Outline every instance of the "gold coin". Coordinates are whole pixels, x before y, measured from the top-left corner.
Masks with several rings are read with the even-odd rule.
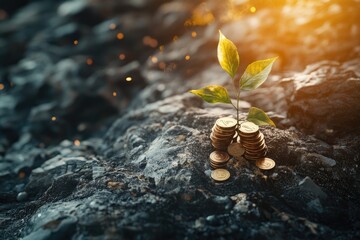
[[[265,170],[269,170],[275,167],[275,161],[269,158],[263,158],[256,161],[256,166],[260,168],[261,169]]]
[[[259,133],[259,131],[249,134],[244,134],[243,132],[239,131],[239,134],[241,138],[247,140],[251,140],[259,138],[260,131]]]
[[[231,144],[230,143],[232,139],[232,137],[224,138],[218,138],[214,136],[210,136],[210,140],[211,138],[212,142],[225,143]]]
[[[246,150],[245,153],[246,156],[258,158],[261,157],[265,157],[265,156],[267,152],[267,148],[264,149],[258,152],[250,152]]]
[[[230,145],[231,141],[224,142],[212,141],[212,144],[217,147],[225,147],[227,149],[228,146]]]
[[[228,146],[222,147],[212,144],[212,145],[216,150],[225,151],[226,151],[227,147]]]
[[[223,166],[223,167],[227,165],[228,161],[227,161],[223,163],[217,163],[210,161],[210,165],[220,167],[218,166]]]
[[[210,137],[212,137],[220,139],[232,139],[233,135],[234,134],[226,135],[219,134],[215,132],[214,132],[212,133],[211,133]]]
[[[243,147],[245,148],[247,153],[259,153],[265,150],[267,150],[267,146],[264,144],[259,146],[257,147],[259,148],[249,148],[245,146]]]
[[[211,177],[216,181],[225,181],[230,178],[230,173],[229,171],[225,169],[219,168],[220,169],[215,169],[215,170],[211,172]]]
[[[215,124],[212,129],[212,131],[215,131],[225,133],[235,132],[236,130],[236,128],[228,128],[226,129],[222,128],[219,126]]]
[[[258,148],[257,147],[265,144],[265,141],[264,140],[257,142],[249,142],[241,140],[240,142],[241,142],[244,147],[254,148]]]
[[[244,156],[248,157],[249,158],[256,159],[265,157],[267,153],[267,150],[264,150],[264,151],[257,153],[253,153],[245,152]]]
[[[227,162],[229,160],[230,156],[229,157],[228,153],[221,151],[213,151],[210,155],[210,160],[213,162],[220,163]]]
[[[263,144],[256,146],[257,145],[251,146],[244,144],[242,144],[242,146],[247,150],[245,151],[252,152],[258,152],[266,148],[267,148],[267,145],[265,144]]]
[[[240,139],[240,141],[244,146],[247,145],[251,147],[251,146],[255,147],[253,146],[257,146],[265,144],[265,139],[258,139],[261,141],[255,141],[257,142],[253,141],[255,142],[246,141],[242,139]]]
[[[234,134],[235,133],[229,133],[231,134],[227,133],[228,134],[216,132],[212,132],[211,135],[217,138],[233,138]]]
[[[259,142],[263,140],[264,140],[264,136],[261,132],[257,132],[259,133],[251,137],[245,136],[247,137],[245,137],[240,134],[241,141],[248,142]]]
[[[251,122],[245,122],[240,125],[240,133],[248,134],[252,134],[257,132],[258,130],[259,132],[259,127],[255,124]]]
[[[215,169],[222,168],[226,167],[226,164],[218,165],[217,165],[210,163],[211,168]]]
[[[245,150],[241,144],[234,142],[236,143],[231,143],[228,147],[227,149],[229,154],[235,157],[235,156],[238,157],[242,156],[245,152]]]
[[[219,127],[224,129],[235,128],[237,123],[236,119],[229,117],[224,117],[222,118],[221,118],[216,121],[216,125],[219,126]]]
[[[212,144],[216,149],[220,149],[224,151],[225,153],[229,144],[224,144],[212,143]]]

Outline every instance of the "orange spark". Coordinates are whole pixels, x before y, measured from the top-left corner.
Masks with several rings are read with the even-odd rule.
[[[93,59],[89,58],[88,57],[86,61],[87,65],[92,65],[93,63]]]
[[[143,39],[143,44],[146,46],[153,47],[151,48],[156,48],[158,45],[158,41],[156,39],[149,36],[145,36]]]
[[[158,62],[158,58],[154,56],[152,56],[151,59],[152,63],[154,63],[154,64]]]
[[[74,145],[76,146],[80,146],[80,141],[77,139],[74,140]]]
[[[120,32],[117,34],[117,39],[122,40],[124,38],[124,34]]]
[[[126,57],[127,56],[123,53],[121,53],[120,55],[119,53],[119,58],[120,60],[124,60]]]

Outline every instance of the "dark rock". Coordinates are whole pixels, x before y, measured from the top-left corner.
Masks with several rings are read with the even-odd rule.
[[[68,1],[61,4],[58,8],[58,14],[63,17],[72,18],[80,22],[88,24],[95,24],[102,20],[101,19],[100,15],[97,13],[96,9],[91,6],[88,1],[82,0],[78,1]]]
[[[18,192],[17,199],[20,203],[21,202],[26,200],[28,196],[27,192],[20,192],[19,194]]]
[[[332,139],[339,135],[343,135],[347,133],[356,133],[360,130],[357,123],[360,116],[358,114],[360,111],[359,105],[357,104],[358,100],[357,90],[360,89],[360,76],[356,74],[348,64],[341,64],[334,62],[322,62],[310,66],[301,74],[289,79],[284,80],[288,89],[293,88],[291,96],[289,94],[288,102],[289,108],[288,115],[298,127],[307,131],[315,134],[323,139],[328,140]]]
[[[357,94],[359,75],[359,40],[358,5],[356,1],[295,1],[256,2],[256,13],[249,12],[249,1],[233,1],[229,4],[220,4],[216,1],[173,1],[151,0],[32,1],[26,4],[14,0],[14,4],[24,5],[19,11],[4,14],[2,9],[12,3],[0,3],[0,207],[0,227],[3,239],[239,239],[282,239],[287,238],[312,239],[358,239],[360,186],[357,182],[360,169],[360,143],[357,124],[358,112]],[[257,91],[241,92],[240,118],[245,120],[248,107],[257,106],[266,110],[279,127],[260,126],[268,147],[268,156],[276,161],[276,168],[266,171],[259,170],[251,161],[231,159],[227,166],[232,178],[220,184],[212,180],[208,157],[213,150],[209,142],[210,129],[219,116],[235,116],[231,105],[209,104],[186,92],[211,84],[226,86],[232,99],[236,97],[231,81],[218,64],[216,53],[219,28],[235,43],[240,52],[241,63],[239,74],[251,61],[279,55],[272,75]]]
[[[71,237],[75,232],[77,219],[73,216],[62,216],[58,218],[47,222],[45,224],[41,226],[40,227],[38,223],[34,226],[34,230],[28,235],[23,238],[24,239],[28,240],[37,239],[41,240],[50,239],[55,239],[59,240]],[[43,218],[42,221],[43,223]]]
[[[322,199],[326,199],[327,198],[327,194],[323,192],[321,188],[312,181],[311,178],[307,177],[305,177],[300,183],[299,181],[299,186],[304,190],[310,192],[316,196]]]

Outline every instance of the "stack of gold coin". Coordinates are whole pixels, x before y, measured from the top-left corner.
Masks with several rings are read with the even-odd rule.
[[[241,124],[239,129],[240,141],[242,145],[245,149],[245,152],[244,157],[249,160],[257,160],[265,157],[267,153],[267,147],[265,142],[264,135],[259,131],[259,127],[253,123],[251,122],[245,122]]]
[[[210,165],[213,169],[222,168],[226,167],[226,165],[228,162],[230,158],[229,154],[225,152],[221,151],[213,151],[210,155],[209,161],[210,159]]]
[[[212,131],[210,135],[211,143],[212,141],[212,146],[216,149],[226,151],[228,146],[233,140],[236,135],[236,127],[237,123],[236,119],[229,117],[224,117],[219,119],[218,119],[212,129]]]

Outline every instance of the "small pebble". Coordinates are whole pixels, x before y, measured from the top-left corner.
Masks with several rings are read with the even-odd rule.
[[[27,192],[22,192],[18,193],[17,197],[17,201],[21,202],[26,200],[28,196]]]

